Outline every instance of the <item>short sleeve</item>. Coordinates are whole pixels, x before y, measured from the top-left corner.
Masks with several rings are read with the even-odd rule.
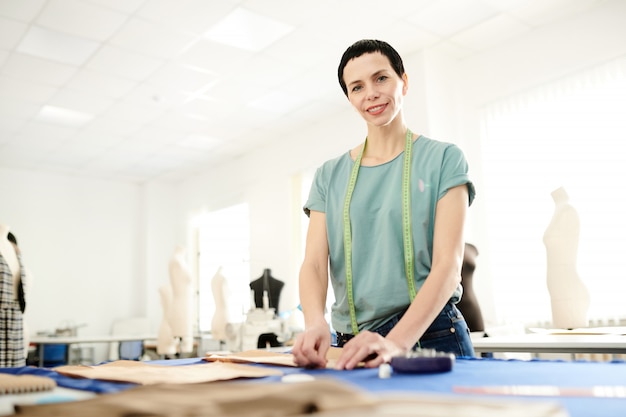
[[[324,180],[324,167],[322,166],[316,170],[309,194],[308,198],[303,208],[305,215],[310,216],[310,210],[316,211],[325,212],[327,188],[327,181]]]
[[[448,190],[457,186],[465,184],[467,185],[469,198],[468,205],[471,205],[475,197],[475,188],[468,175],[469,167],[462,150],[457,146],[451,143],[446,149],[443,156],[441,175],[441,180],[438,199],[442,198],[446,194]]]

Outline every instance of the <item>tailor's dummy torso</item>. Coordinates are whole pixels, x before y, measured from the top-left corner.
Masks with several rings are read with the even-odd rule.
[[[192,352],[193,346],[192,303],[192,285],[191,274],[185,258],[185,249],[178,245],[169,264],[170,280],[172,291],[172,302],[170,307],[169,322],[173,337],[182,338],[182,352]]]
[[[211,324],[211,333],[213,338],[219,340],[226,340],[227,336],[226,332],[228,311],[226,302],[228,293],[226,280],[222,273],[222,268],[219,267],[211,282],[212,291],[215,303],[215,310]]]
[[[257,308],[263,308],[263,292],[268,290],[269,304],[269,308],[274,308],[276,313],[278,313],[279,304],[281,291],[284,285],[282,281],[272,277],[270,268],[265,268],[263,274],[263,276],[251,282],[250,287],[254,292],[255,303]]]
[[[465,318],[471,332],[482,332],[485,330],[483,318],[479,303],[473,287],[473,277],[476,266],[476,259],[478,255],[477,248],[473,245],[465,243],[464,258],[461,271],[463,291],[462,297],[457,306]]]
[[[580,226],[578,212],[569,202],[569,197],[564,188],[560,187],[551,193],[555,206],[554,214],[544,234],[543,240],[546,248],[547,262],[547,284],[551,299],[553,326],[557,328],[569,328],[586,327],[588,323],[587,314],[590,302],[589,294],[577,271],[577,256]]]

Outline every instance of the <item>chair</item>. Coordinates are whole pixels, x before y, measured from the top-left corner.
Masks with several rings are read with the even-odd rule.
[[[144,317],[134,317],[132,318],[115,320],[113,323],[111,333],[114,336],[122,336],[145,335],[150,333],[150,324],[148,319]],[[125,359],[132,360],[140,360],[144,352],[144,345],[143,340],[130,340],[132,341],[114,342],[110,343],[109,354],[109,360]]]
[[[144,343],[141,339],[137,341],[127,341],[119,342],[119,346],[118,355],[120,360],[129,360],[138,361],[142,360],[145,350]]]

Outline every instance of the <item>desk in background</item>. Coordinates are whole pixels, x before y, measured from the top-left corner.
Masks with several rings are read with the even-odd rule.
[[[494,336],[473,340],[474,348],[477,353],[490,352],[515,352],[538,353],[558,353],[575,354],[580,353],[603,354],[626,354],[626,336],[619,335],[601,334],[522,334],[518,335]]]
[[[149,334],[151,335],[112,335],[90,336],[32,336],[29,340],[30,344],[37,344],[38,362],[40,367],[44,367],[45,351],[44,346],[49,345],[68,345],[68,353],[71,349],[71,346],[76,344],[93,343],[109,343],[129,341],[142,341],[155,339],[155,335]]]

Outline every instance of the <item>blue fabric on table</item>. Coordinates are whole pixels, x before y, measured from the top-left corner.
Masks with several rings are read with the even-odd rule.
[[[458,358],[451,372],[436,374],[392,374],[391,378],[379,379],[377,369],[358,369],[350,371],[339,371],[331,369],[314,370],[286,367],[279,367],[285,374],[302,373],[317,377],[329,377],[345,381],[368,392],[383,393],[392,393],[433,392],[460,396],[452,393],[455,386],[466,386],[475,387],[501,385],[551,385],[563,387],[626,386],[626,361],[603,362],[540,360],[527,361],[478,358]],[[571,417],[626,417],[626,399],[575,397],[527,397],[517,396],[513,398],[517,401],[557,401],[568,411]],[[30,367],[21,368],[3,368],[0,372],[16,374],[31,374],[51,377],[56,380],[59,386],[102,393],[110,393],[124,390],[137,385],[66,377],[50,369]],[[150,364],[180,366],[207,363],[200,358],[179,359],[151,361]],[[282,377],[273,376],[262,378],[244,380],[249,383],[278,382]],[[495,396],[491,398],[507,398],[503,396]]]

